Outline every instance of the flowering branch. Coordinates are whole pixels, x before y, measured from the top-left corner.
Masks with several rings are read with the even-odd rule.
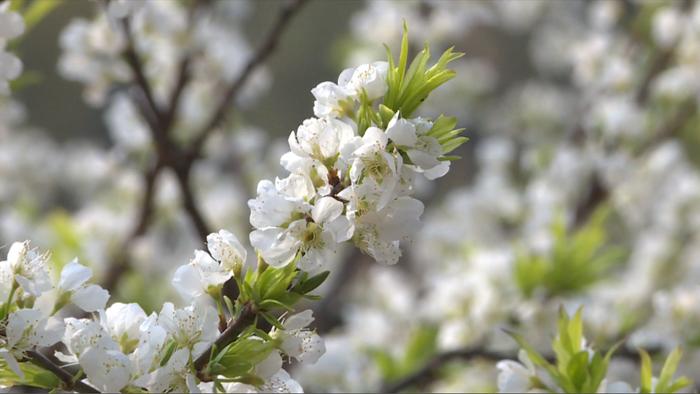
[[[206,138],[224,117],[224,108],[230,104],[252,71],[271,54],[285,25],[304,2],[297,0],[285,7],[267,40],[224,96],[211,121],[186,155],[174,141],[173,132],[174,108],[160,109],[136,50],[129,20],[121,22],[126,42],[123,56],[144,99],[139,102],[156,146],[156,163],[146,175],[140,217],[126,244],[145,232],[152,214],[155,181],[162,168],[171,168],[177,176],[185,206],[208,250],[196,250],[192,259],[175,270],[172,285],[188,304],[181,309],[166,301],[159,312],[147,315],[137,303],[107,305],[109,292],[87,282],[93,273],[75,260],[63,266],[57,281],[48,273],[48,255],[30,247],[29,241],[13,243],[0,267],[3,273],[0,289],[9,290],[0,313],[0,322],[8,329],[2,337],[0,351],[14,380],[38,387],[57,388],[58,380],[45,381],[41,370],[22,371],[25,354],[61,343],[66,347],[54,354],[59,361],[79,365],[89,383],[102,392],[145,390],[152,392],[176,392],[227,391],[298,392],[302,389],[283,368],[283,355],[303,363],[315,363],[325,351],[324,342],[310,326],[314,319],[311,310],[279,316],[272,314],[282,309],[290,313],[301,299],[319,299],[312,292],[328,279],[330,263],[342,244],[350,243],[380,263],[393,264],[401,257],[401,243],[414,234],[425,206],[414,195],[418,176],[431,180],[444,176],[457,156],[448,155],[467,140],[454,117],[440,116],[434,119],[411,116],[431,92],[455,76],[447,64],[464,55],[447,48],[431,67],[428,45],[408,64],[408,36],[405,32],[397,62],[389,52],[388,61],[368,64],[344,71],[338,83],[324,82],[313,89],[315,117],[309,118],[289,137],[289,150],[280,161],[289,174],[282,179],[259,181],[256,198],[248,201],[252,230],[249,237],[259,261],[257,270],[246,267],[247,251],[235,235],[225,230],[209,234],[192,193],[190,171]],[[189,62],[182,61],[170,104],[176,106],[187,83]],[[89,318],[61,318],[56,314],[70,303],[90,314]],[[122,18],[138,3],[113,1],[107,6]],[[240,290],[235,300],[223,294],[224,284],[234,280]],[[113,271],[116,279],[127,267],[126,254],[121,254]],[[63,381],[70,376],[36,355],[43,368],[59,373]],[[259,317],[271,325],[265,331],[256,324]],[[225,325],[226,316],[236,316]]]
[[[256,311],[252,304],[246,304],[242,309],[239,315],[229,323],[228,327],[221,333],[214,343],[199,356],[195,361],[193,365],[194,367],[202,377],[208,378],[208,374],[205,372],[209,361],[214,355],[216,349],[220,350],[237,339],[240,334],[250,325],[255,321],[256,315]]]
[[[161,170],[169,166],[174,170],[183,201],[183,207],[192,221],[202,243],[210,231],[198,206],[191,185],[190,173],[193,163],[201,154],[204,143],[210,134],[223,119],[231,104],[254,71],[259,66],[272,54],[285,28],[306,0],[295,0],[285,5],[271,31],[264,42],[235,81],[227,90],[211,119],[197,135],[195,141],[186,155],[171,141],[169,135],[173,126],[181,97],[190,79],[191,53],[183,57],[178,67],[176,82],[165,110],[161,110],[155,100],[150,84],[143,71],[143,65],[135,49],[133,36],[128,18],[122,19],[121,24],[126,41],[124,57],[134,76],[134,80],[144,99],[137,100],[138,108],[148,123],[156,148],[158,164],[144,176],[145,190],[137,223],[112,263],[106,277],[105,288],[112,290],[119,281],[124,272],[128,271],[128,260],[125,254],[131,242],[146,232],[149,220],[152,215],[154,184]],[[194,1],[189,16],[191,21],[201,1]]]
[[[30,350],[25,353],[32,363],[51,372],[64,382],[66,390],[74,390],[81,393],[97,393],[101,392],[91,386],[82,382],[82,381],[74,379],[74,376],[61,367],[55,364],[47,357],[38,351]]]

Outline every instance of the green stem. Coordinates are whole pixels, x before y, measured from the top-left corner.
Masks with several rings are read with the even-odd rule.
[[[8,315],[11,303],[12,303],[14,296],[15,293],[19,286],[15,280],[12,285],[8,298],[2,309],[2,319],[4,319]]]

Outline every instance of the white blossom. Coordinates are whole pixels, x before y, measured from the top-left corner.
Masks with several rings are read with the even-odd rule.
[[[270,335],[281,340],[280,349],[287,355],[296,359],[305,364],[314,364],[325,352],[325,345],[322,339],[314,332],[305,328],[314,321],[311,310],[304,311],[287,317],[283,323],[284,330],[274,330]]]
[[[93,284],[85,284],[92,276],[92,271],[88,268],[78,263],[76,258],[63,267],[58,285],[59,294],[69,294],[71,302],[87,312],[94,312],[104,308],[109,298],[109,292],[97,285]]]

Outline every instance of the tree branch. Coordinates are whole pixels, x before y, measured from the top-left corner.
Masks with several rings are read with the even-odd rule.
[[[239,76],[226,90],[215,110],[204,126],[195,136],[189,151],[189,156],[194,157],[199,155],[205,142],[210,134],[216,129],[225,118],[230,106],[256,68],[266,61],[269,56],[273,53],[277,46],[282,34],[294,15],[297,13],[306,2],[306,0],[291,0],[283,6],[272,29],[268,34],[262,44],[248,62]]]
[[[190,74],[189,69],[191,60],[191,56],[185,56],[181,61],[178,68],[175,86],[171,94],[167,110],[165,112],[163,118],[164,127],[167,131],[171,129],[175,119],[176,112],[177,112],[182,94],[190,78]]]
[[[206,237],[210,232],[202,214],[200,211],[190,184],[190,166],[184,167],[174,168],[182,199],[183,207],[190,218],[202,243],[206,243]]]
[[[163,116],[159,107],[155,100],[153,92],[144,72],[144,68],[138,55],[136,52],[134,39],[130,26],[130,22],[128,18],[122,18],[121,21],[122,30],[126,40],[126,46],[123,55],[134,77],[134,81],[142,93],[145,100],[146,106],[140,105],[139,107],[150,127],[154,137],[158,145],[168,145],[166,131],[162,128],[163,124]]]
[[[128,272],[129,266],[128,253],[129,245],[137,238],[145,233],[152,216],[155,193],[155,184],[162,167],[160,163],[156,163],[154,167],[144,175],[144,191],[139,210],[139,215],[135,225],[131,232],[123,242],[122,246],[114,259],[110,264],[102,287],[112,293],[124,273]]]
[[[219,336],[214,343],[197,358],[194,363],[194,367],[198,372],[202,380],[210,380],[206,371],[209,360],[214,356],[213,351],[220,351],[226,346],[236,340],[241,333],[250,325],[254,323],[256,316],[256,311],[252,304],[245,304],[240,313]]]
[[[458,349],[437,354],[419,369],[412,373],[394,382],[389,382],[384,385],[380,391],[384,393],[396,393],[411,387],[428,382],[434,379],[441,368],[449,362],[457,360],[468,361],[479,359],[495,362],[503,360],[518,360],[517,355],[510,354],[492,351],[487,349],[477,347],[475,348],[468,348]],[[639,363],[639,354],[626,348],[620,348],[614,354],[614,358],[630,360]],[[543,357],[550,363],[555,363],[555,356],[548,355]],[[657,348],[647,349],[650,354],[656,354],[662,350]]]
[[[126,41],[126,45],[123,55],[134,77],[134,83],[141,94],[136,99],[137,107],[149,126],[156,150],[158,164],[153,174],[144,176],[146,185],[139,221],[110,267],[104,287],[112,291],[128,267],[126,252],[130,243],[146,231],[152,211],[155,178],[162,168],[169,167],[175,172],[183,202],[183,207],[192,221],[201,241],[205,242],[209,229],[198,207],[191,185],[190,171],[208,137],[224,118],[231,104],[256,68],[268,58],[276,47],[282,33],[294,14],[298,11],[306,0],[293,0],[284,6],[274,26],[261,46],[232,85],[228,88],[210,119],[196,136],[193,145],[185,152],[171,140],[170,135],[181,98],[191,76],[189,70],[193,54],[186,55],[179,64],[175,84],[166,109],[162,111],[156,101],[152,89],[144,72],[144,67],[137,52],[129,20],[125,18],[120,22]],[[202,1],[193,1],[189,14],[190,24],[194,23],[194,15]]]
[[[453,360],[463,360],[484,359],[490,361],[497,361],[514,358],[509,354],[493,352],[480,348],[465,348],[441,353],[435,356],[426,363],[423,367],[399,380],[385,384],[379,392],[388,393],[396,393],[416,385],[432,380],[442,366]]]
[[[58,365],[53,363],[49,358],[39,352],[34,350],[26,351],[26,355],[32,363],[51,372],[64,382],[66,390],[74,390],[81,393],[99,393],[98,390],[78,380],[74,382],[73,375]]]
[[[670,65],[674,58],[676,50],[676,45],[669,48],[659,50],[656,54],[641,80],[635,96],[635,102],[639,105],[644,105],[648,100],[651,85],[655,78]],[[610,198],[611,191],[606,188],[598,175],[594,174],[591,180],[591,184],[587,198],[581,202],[574,212],[574,227],[578,227],[584,224],[593,212]],[[682,128],[689,118],[693,116],[696,110],[694,104],[690,109],[688,103],[684,103],[679,112],[669,124],[665,126],[653,137],[640,147],[637,153],[641,155],[662,141],[673,136],[676,132]],[[579,125],[575,136],[583,136],[583,127]],[[681,8],[686,11],[692,2],[684,1]]]

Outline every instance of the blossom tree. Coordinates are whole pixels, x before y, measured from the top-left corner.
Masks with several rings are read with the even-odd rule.
[[[257,266],[246,266],[247,251],[235,235],[225,230],[205,235],[208,251],[197,250],[190,262],[176,270],[172,283],[187,305],[181,308],[167,301],[158,313],[147,315],[137,303],[114,303],[107,307],[110,292],[99,286],[86,284],[93,272],[75,260],[63,266],[57,283],[51,277],[48,253],[40,252],[27,241],[13,243],[2,265],[4,294],[2,303],[4,383],[83,392],[147,391],[300,391],[300,387],[283,368],[283,357],[314,364],[325,351],[324,342],[309,326],[314,320],[311,310],[293,314],[297,301],[308,297],[327,278],[330,259],[341,243],[349,242],[381,263],[396,264],[401,254],[400,243],[414,234],[424,204],[412,197],[416,177],[431,179],[445,174],[456,157],[447,155],[466,141],[454,118],[440,117],[434,120],[410,116],[432,91],[455,76],[446,66],[462,55],[447,49],[434,65],[428,66],[430,55],[427,46],[412,62],[408,63],[408,37],[405,30],[399,57],[343,71],[337,84],[326,81],[314,89],[316,118],[307,119],[289,138],[289,151],[280,159],[288,177],[259,181],[256,198],[249,201],[252,245],[257,256]],[[132,29],[146,4],[113,1],[107,4],[107,18],[123,28],[120,36],[124,60],[143,96],[142,114],[151,130],[159,161],[156,168],[171,167],[176,173],[182,188],[186,188],[189,167],[213,125],[208,126],[190,142],[192,148],[180,148],[169,138],[172,115],[163,113],[138,57]],[[60,317],[70,303],[89,313],[89,317]],[[222,109],[231,101],[240,83],[236,81],[223,97]],[[299,5],[299,1],[284,9],[277,30]],[[260,54],[243,70],[242,79],[263,58]],[[225,283],[234,281],[237,296],[224,291]],[[203,230],[198,213],[192,215],[196,228]],[[59,344],[61,349],[45,355],[44,349]],[[185,195],[185,209],[196,210]],[[218,123],[221,116],[217,111],[210,123]],[[176,104],[180,92],[171,94]]]
[[[111,146],[58,144],[26,122],[24,108],[12,95],[35,78],[15,45],[62,2],[51,0],[0,0],[0,175],[0,237],[8,242],[0,268],[0,386],[76,392],[295,392],[310,391],[607,392],[673,393],[692,389],[698,372],[697,236],[700,182],[697,165],[698,81],[693,70],[698,64],[700,7],[690,1],[658,2],[504,0],[500,1],[380,0],[364,2],[350,20],[350,34],[339,44],[346,67],[335,81],[321,82],[309,91],[314,100],[306,118],[282,141],[274,141],[240,116],[240,108],[254,107],[275,76],[266,65],[309,0],[280,1],[270,29],[249,44],[244,26],[254,2],[215,0],[97,0],[89,3],[93,16],[71,20],[59,36],[58,73],[81,86],[85,103],[104,111]],[[49,208],[58,200],[70,201],[63,210]],[[466,178],[446,194],[457,176]]]

